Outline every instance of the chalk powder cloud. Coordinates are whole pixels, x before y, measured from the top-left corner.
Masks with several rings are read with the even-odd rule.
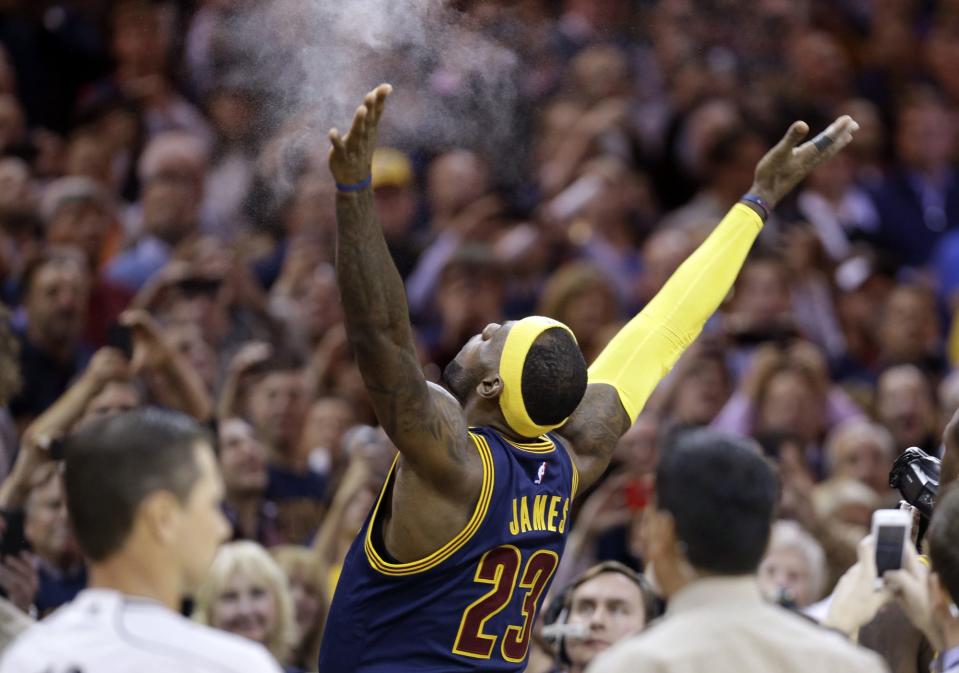
[[[277,166],[280,181],[288,184],[297,156],[324,146],[327,130],[334,126],[344,130],[363,93],[384,80],[394,84],[395,92],[383,131],[383,141],[409,149],[416,148],[437,151],[455,145],[497,154],[506,147],[514,134],[513,122],[517,101],[518,60],[510,50],[478,31],[467,16],[439,0],[272,0],[244,4],[229,20],[220,45],[232,64],[231,74],[265,95],[268,127],[283,129],[272,150],[282,157]]]

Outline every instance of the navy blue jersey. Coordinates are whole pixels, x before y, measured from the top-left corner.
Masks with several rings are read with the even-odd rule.
[[[453,673],[462,671],[515,672],[524,670],[536,613],[551,583],[569,532],[571,503],[579,480],[570,456],[556,438],[549,434],[529,444],[514,443],[490,428],[471,428],[470,436],[482,460],[484,475],[479,500],[467,525],[449,543],[424,559],[407,563],[394,563],[382,547],[378,514],[382,501],[391,497],[395,465],[362,530],[348,552],[332,603],[319,660],[322,673]]]

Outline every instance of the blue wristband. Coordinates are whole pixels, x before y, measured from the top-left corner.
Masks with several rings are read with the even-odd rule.
[[[770,212],[772,209],[769,203],[757,195],[750,193],[748,193],[739,199],[742,202],[746,202],[757,206],[762,212],[761,216],[764,223],[769,218]]]
[[[336,189],[341,192],[350,193],[362,191],[372,184],[372,174],[365,179],[357,183],[349,184],[335,183]]]

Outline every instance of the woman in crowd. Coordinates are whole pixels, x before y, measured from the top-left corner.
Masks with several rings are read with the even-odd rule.
[[[278,662],[286,666],[286,673],[298,673],[301,669],[289,664],[296,639],[296,625],[288,582],[279,566],[261,546],[252,542],[242,541],[226,544],[219,550],[205,582],[196,594],[193,618],[198,622],[251,639],[265,646]]]
[[[308,670],[315,666],[318,656],[328,605],[328,598],[326,592],[326,573],[325,568],[317,554],[308,548],[294,545],[283,545],[270,549],[270,554],[286,576],[292,601],[296,626],[296,632],[290,658],[292,665]]]

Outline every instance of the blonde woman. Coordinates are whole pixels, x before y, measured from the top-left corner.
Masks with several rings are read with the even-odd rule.
[[[220,548],[206,580],[197,593],[193,619],[200,623],[248,638],[265,646],[288,673],[297,673],[300,669],[287,665],[296,630],[291,597],[286,578],[278,565],[261,546],[253,542],[242,541],[226,544]]]
[[[305,547],[294,545],[285,545],[271,548],[270,553],[286,576],[291,596],[296,627],[296,633],[289,661],[305,670],[313,670],[318,660],[320,644],[328,606],[327,595],[325,590],[328,572],[316,552]]]

